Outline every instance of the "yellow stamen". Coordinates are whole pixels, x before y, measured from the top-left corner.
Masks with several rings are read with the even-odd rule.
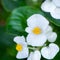
[[[38,27],[36,27],[31,31],[35,34],[40,34],[41,33],[41,29]]]
[[[16,49],[18,51],[22,51],[23,48],[21,44],[17,44]]]

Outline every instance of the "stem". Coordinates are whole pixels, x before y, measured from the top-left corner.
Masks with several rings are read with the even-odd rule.
[[[27,47],[32,50],[37,50],[39,48],[31,47]]]

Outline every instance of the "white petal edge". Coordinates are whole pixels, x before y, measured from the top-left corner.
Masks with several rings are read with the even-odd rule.
[[[56,7],[52,1],[48,0],[47,0],[43,2],[41,6],[41,9],[46,12],[50,12],[54,10]]]
[[[51,48],[51,52],[53,49],[54,53],[53,52],[51,56],[53,60],[54,56],[55,57],[60,50],[58,45],[54,43],[52,43],[48,46]]]
[[[28,60],[32,60],[33,54],[33,53],[32,51],[27,59]]]
[[[41,55],[40,51],[36,50],[36,51],[30,53],[30,55],[27,60],[40,60],[41,59]]]
[[[59,51],[59,49],[58,45],[57,45],[53,43],[49,44],[49,47],[43,47],[41,51],[42,56],[47,59],[52,59],[56,56]]]
[[[13,39],[15,43],[19,44],[21,42],[25,42],[25,40],[24,36],[15,36],[17,37],[13,37],[15,38]]]
[[[55,8],[51,13],[50,11],[51,16],[56,19],[60,19],[60,8]]]
[[[57,34],[55,32],[51,32],[49,36],[48,37],[48,41],[51,42],[55,42],[57,37]]]
[[[36,50],[33,55],[33,56],[32,60],[40,60],[41,59],[41,55],[40,51]]]
[[[28,33],[32,33],[32,28],[30,27],[26,27],[25,31]]]
[[[43,16],[39,14],[34,14],[27,19],[27,23],[29,27],[34,27],[38,26],[39,28],[39,26],[43,28],[46,28],[49,23],[49,21]]]
[[[46,33],[45,31],[46,34],[52,32],[53,30],[51,26],[48,26],[46,29]]]
[[[60,0],[52,0],[52,2],[54,2],[57,7],[60,7]]]

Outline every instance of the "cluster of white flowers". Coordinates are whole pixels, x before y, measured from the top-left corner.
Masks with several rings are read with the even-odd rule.
[[[46,0],[42,3],[41,8],[42,10],[46,12],[50,12],[51,16],[56,19],[60,19],[60,0]]]
[[[52,42],[55,42],[57,37],[57,34],[55,32],[54,33],[52,28],[49,24],[49,22],[46,18],[39,14],[35,14],[31,16],[27,19],[27,23],[28,27],[27,26],[25,30],[28,34],[25,40],[24,36],[17,36],[14,38],[14,42],[18,43],[17,44],[16,49],[18,52],[16,58],[20,59],[25,58],[27,58],[27,60],[41,60],[41,56],[42,56],[47,59],[53,59],[59,51],[59,49],[58,45],[57,45],[54,43]],[[47,42],[51,42],[50,43],[47,47]],[[28,51],[31,50],[30,52]]]

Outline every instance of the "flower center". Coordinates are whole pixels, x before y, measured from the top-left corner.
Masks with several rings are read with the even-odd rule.
[[[35,34],[40,34],[41,33],[41,29],[38,27],[36,27],[31,31]]]
[[[22,51],[23,47],[21,44],[17,44],[16,49],[18,51]]]

